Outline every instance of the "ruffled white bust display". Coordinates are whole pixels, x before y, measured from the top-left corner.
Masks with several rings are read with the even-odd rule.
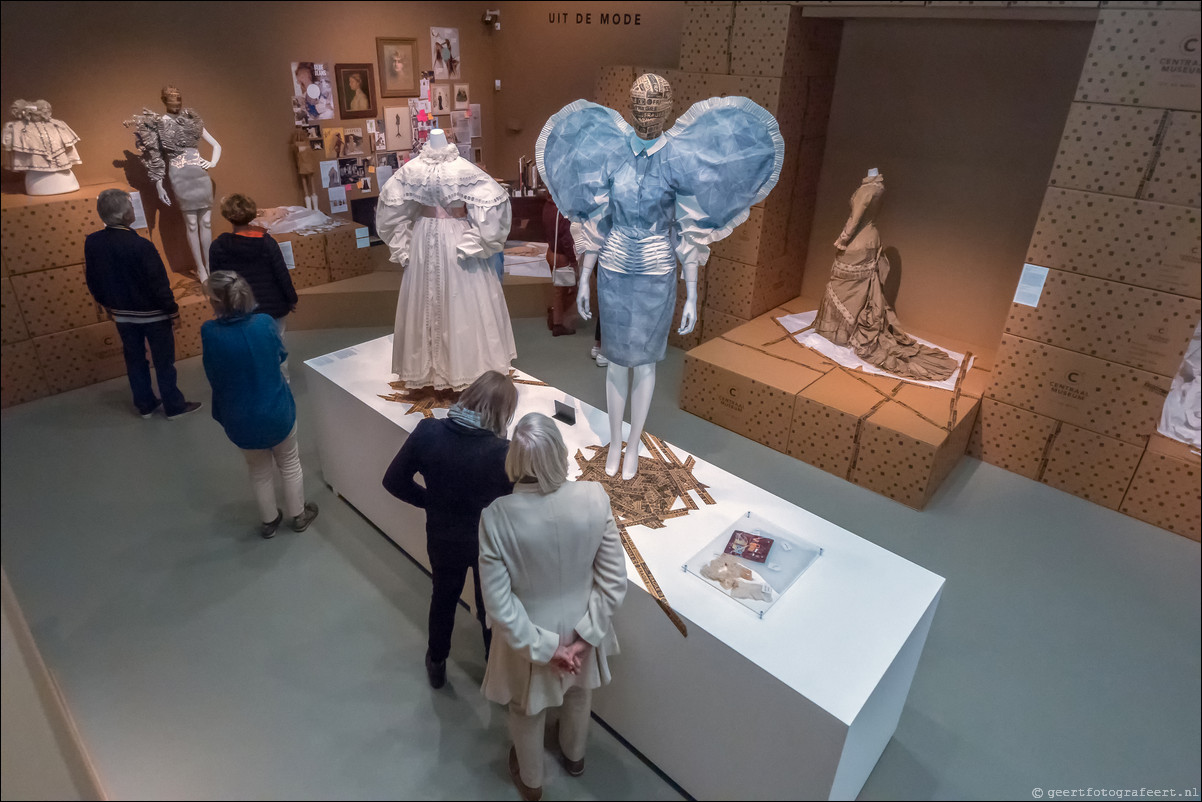
[[[399,295],[393,346],[393,373],[409,388],[463,389],[488,369],[506,373],[517,351],[495,261],[499,260],[512,223],[508,193],[488,174],[459,155],[458,149],[436,130],[418,156],[401,166],[381,189],[376,218],[377,231],[387,244],[393,261],[406,267]]]
[[[44,100],[33,102],[17,99],[10,108],[14,120],[7,122],[3,128],[2,141],[3,149],[8,156],[10,169],[25,173],[26,193],[32,195],[48,195],[69,192],[80,189],[71,167],[82,162],[74,146],[80,139],[67,124],[52,118],[52,106]]]

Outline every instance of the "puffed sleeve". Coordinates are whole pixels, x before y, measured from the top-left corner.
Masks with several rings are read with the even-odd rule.
[[[135,144],[140,153],[140,158],[146,169],[151,182],[161,181],[166,176],[166,164],[163,155],[159,132],[159,114],[145,107],[143,111],[123,123],[127,127],[134,127]]]
[[[551,116],[542,129],[535,148],[537,167],[561,213],[571,221],[580,224],[576,247],[580,253],[594,253],[600,250],[611,227],[610,200],[610,177],[622,159],[630,154],[629,139],[632,129],[616,111],[585,100],[577,100]]]
[[[503,251],[510,230],[512,213],[509,200],[506,196],[501,203],[489,206],[468,204],[467,211],[470,229],[464,233],[457,246],[457,252],[460,257],[473,257],[485,259]]]
[[[506,563],[504,545],[509,539],[505,531],[513,525],[502,508],[495,502],[482,512],[479,529],[479,568],[482,593],[488,617],[510,647],[531,663],[547,665],[561,642],[557,633],[538,626],[530,618],[521,601],[513,592],[509,568]]]
[[[411,239],[415,221],[421,214],[422,203],[404,197],[402,180],[403,172],[397,172],[382,188],[377,206],[376,219],[377,232],[390,248],[390,260],[405,267],[408,263]]]
[[[681,264],[703,265],[709,259],[710,244],[729,236],[749,215],[750,207],[766,198],[779,179],[784,157],[784,143],[776,119],[766,110],[745,97],[725,97],[698,101],[684,114],[667,134],[664,158],[668,178],[675,190],[678,240],[677,257]]]
[[[612,616],[624,599],[627,585],[626,566],[619,534],[608,497],[601,485],[596,484],[596,509],[598,524],[605,528],[600,546],[593,562],[593,583],[590,593],[586,613],[574,627],[577,634],[593,646],[599,646],[610,629]]]

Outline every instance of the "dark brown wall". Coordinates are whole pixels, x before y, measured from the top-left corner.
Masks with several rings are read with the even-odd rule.
[[[674,67],[678,64],[681,34],[686,6],[684,2],[513,2],[490,5],[501,10],[502,30],[493,34],[497,47],[497,77],[503,81],[498,98],[499,117],[495,130],[499,163],[489,163],[490,171],[497,177],[515,178],[519,157],[533,157],[536,137],[549,116],[573,100],[591,97],[598,67],[613,65]],[[601,14],[638,16],[640,25],[602,25]],[[577,14],[591,14],[591,24],[576,23]],[[568,18],[567,22],[552,22],[548,17],[561,13]]]
[[[1093,29],[1092,22],[847,19],[844,24],[837,79],[803,283],[803,294],[816,298],[822,293],[834,254],[833,244],[846,220],[850,196],[870,166],[881,169],[888,187],[877,222],[885,248],[895,248],[900,261],[886,286],[897,291],[896,306],[904,326],[968,343],[977,352],[993,353],[1007,315]]]

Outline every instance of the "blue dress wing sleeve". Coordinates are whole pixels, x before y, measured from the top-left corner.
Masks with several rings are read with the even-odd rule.
[[[676,190],[677,256],[681,264],[702,265],[708,260],[710,244],[726,237],[749,216],[750,207],[766,198],[779,179],[784,157],[784,143],[777,121],[767,110],[745,97],[710,98],[695,103],[666,134],[665,158],[668,176]]]
[[[538,170],[560,212],[571,221],[580,224],[583,242],[577,244],[582,252],[598,252],[608,234],[611,223],[610,206],[610,176],[623,156],[623,149],[629,152],[628,138],[632,129],[616,111],[585,100],[576,100],[550,117],[544,126],[536,143],[536,159]]]

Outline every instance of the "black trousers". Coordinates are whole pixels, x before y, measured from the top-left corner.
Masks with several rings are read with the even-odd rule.
[[[154,410],[158,402],[152,389],[149,363],[146,358],[146,347],[148,343],[154,364],[159,389],[165,413],[171,415],[181,412],[187,403],[183,395],[176,385],[177,375],[174,363],[174,336],[172,320],[165,320],[149,323],[117,323],[116,327],[122,343],[128,378],[136,407],[142,415]]]
[[[478,567],[478,543],[474,541],[458,541],[439,538],[427,535],[427,547],[432,569],[433,589],[428,622],[429,639],[428,644],[430,658],[435,661],[444,661],[449,654],[457,606],[465,581],[468,569],[472,569],[477,616],[482,629],[486,655],[489,649],[492,632],[485,627],[485,614]]]

